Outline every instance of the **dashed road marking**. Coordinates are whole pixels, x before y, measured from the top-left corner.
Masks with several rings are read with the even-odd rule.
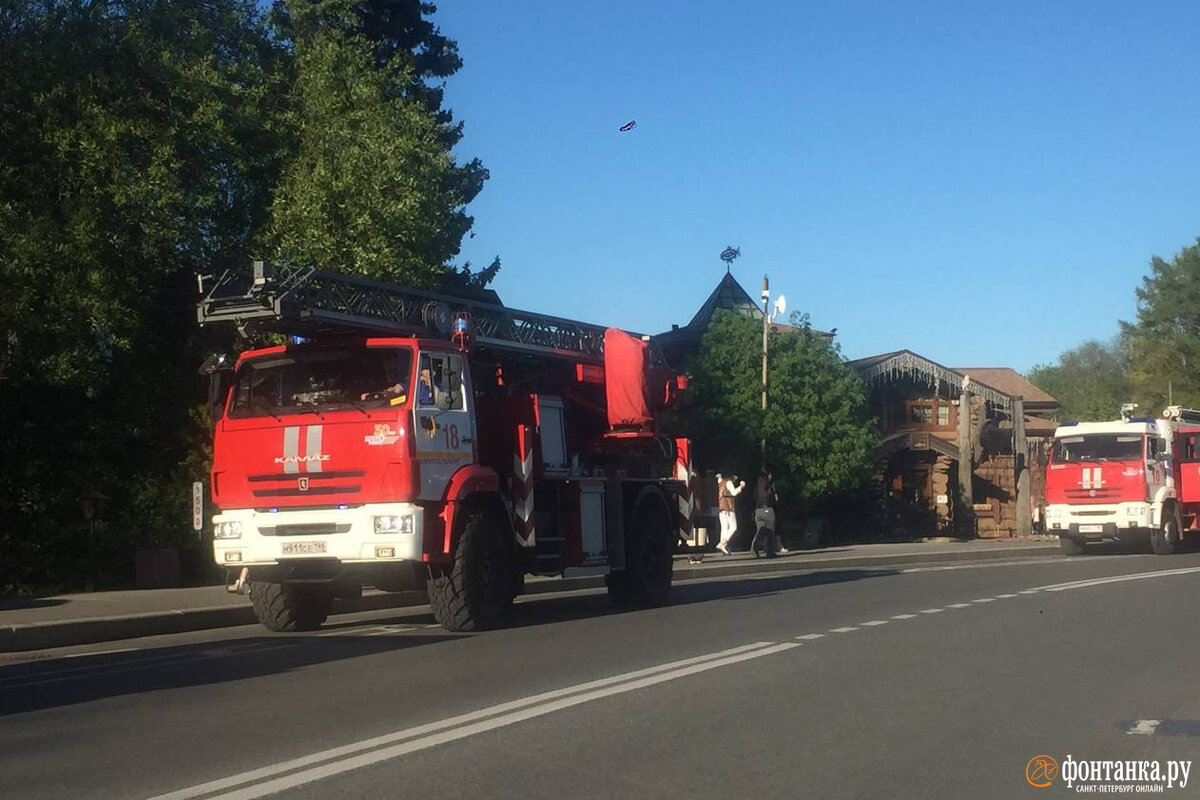
[[[926,614],[933,614],[940,613],[946,609],[940,608],[930,608],[921,611],[921,613]]]
[[[905,613],[892,616],[891,618],[895,620],[903,620],[915,618],[918,615]]]
[[[1025,590],[1021,590],[1018,594],[1025,595],[1035,594],[1041,591],[1038,589],[1027,589]]]
[[[837,633],[844,633],[856,631],[858,627],[840,627],[836,628],[830,629],[830,632]]]
[[[976,604],[990,603],[995,601],[995,597],[989,597],[985,598],[981,598],[971,601]]]
[[[1124,732],[1128,735],[1154,735],[1162,720],[1152,719],[1142,719],[1133,721],[1132,725]]]
[[[949,608],[966,608],[971,606],[971,603],[954,603],[947,606]]]
[[[889,622],[886,620],[872,620],[861,623],[862,626],[871,626],[871,627],[884,625]]]
[[[819,633],[811,633],[794,637],[802,640],[814,640],[822,638],[826,635],[825,634]]]
[[[1009,599],[1018,597],[1018,595],[1014,593],[1008,593],[1004,594],[996,595],[996,599]]]

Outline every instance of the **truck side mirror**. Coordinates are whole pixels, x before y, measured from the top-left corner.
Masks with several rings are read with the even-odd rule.
[[[225,353],[211,355],[205,360],[199,370],[199,374],[207,376],[208,380],[208,406],[210,420],[214,425],[221,419],[229,389],[232,383],[232,368],[231,361]]]

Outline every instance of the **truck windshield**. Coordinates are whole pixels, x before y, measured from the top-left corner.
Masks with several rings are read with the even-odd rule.
[[[411,370],[411,351],[399,348],[342,347],[338,348],[299,349],[247,361],[238,371],[233,388],[229,416],[233,418],[268,416],[355,408],[362,411],[402,404],[406,401]]]
[[[1126,434],[1091,434],[1089,435],[1061,437],[1054,440],[1054,461],[1058,463],[1108,461],[1140,461],[1143,454],[1143,436]]]

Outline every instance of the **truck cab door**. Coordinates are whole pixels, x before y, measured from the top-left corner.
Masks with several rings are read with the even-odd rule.
[[[451,476],[461,467],[474,462],[474,426],[473,403],[469,372],[460,354],[431,352],[421,354],[418,364],[414,410],[414,435],[417,458],[420,464],[420,499],[434,501],[442,499]]]

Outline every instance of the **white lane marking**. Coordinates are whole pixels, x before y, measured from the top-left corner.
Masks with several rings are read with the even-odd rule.
[[[818,633],[811,633],[794,637],[802,640],[809,640],[809,641],[818,639],[823,638],[826,634]]]
[[[858,627],[840,627],[831,629],[830,628],[830,632],[837,633],[846,633],[856,631]]]
[[[989,603],[995,601],[995,597],[990,597],[986,598],[982,598],[973,600],[972,602],[978,604]]]
[[[1127,735],[1153,735],[1162,721],[1155,719],[1142,719],[1134,721],[1133,725],[1126,732]]]
[[[862,626],[879,626],[888,624],[888,620],[872,620],[861,623]]]
[[[918,615],[905,613],[892,616],[891,619],[898,620],[905,620],[914,618]]]
[[[1020,595],[1027,595],[1039,593],[1039,589],[1026,589],[1019,592]]]
[[[948,604],[947,608],[966,608],[971,606],[971,603],[965,603],[959,602],[961,603],[956,603]]]
[[[1004,594],[996,595],[996,599],[1009,599],[1018,597],[1018,595],[1014,593],[1008,593]]]
[[[1072,563],[1085,563],[1078,560],[1079,559],[1065,558],[1060,558],[1020,561],[1008,561],[921,567],[914,567],[897,570],[901,574],[906,574],[927,572],[950,571],[968,569],[990,568],[1014,566],[1025,566],[1041,564]]]
[[[925,614],[934,614],[943,612],[945,610],[942,608],[930,608],[921,611],[920,613]]]
[[[1189,574],[1200,572],[1200,566],[1170,570],[1137,573],[1094,579],[1084,580],[1038,587],[1035,590],[1057,592],[1121,582]]]
[[[150,800],[185,800],[254,782],[295,770],[403,741],[433,734],[451,728],[463,729],[471,723],[523,709],[571,696],[582,697],[582,693],[613,686],[622,691],[625,686],[637,689],[636,682],[649,676],[678,676],[682,669],[709,669],[742,660],[785,650],[799,644],[775,644],[768,642],[757,642],[733,648],[629,672],[510,701],[479,710],[364,740],[248,771],[156,796]]]
[[[140,648],[123,648],[99,651],[65,654],[54,658],[68,659],[89,656],[94,656],[109,655],[136,651]]]

